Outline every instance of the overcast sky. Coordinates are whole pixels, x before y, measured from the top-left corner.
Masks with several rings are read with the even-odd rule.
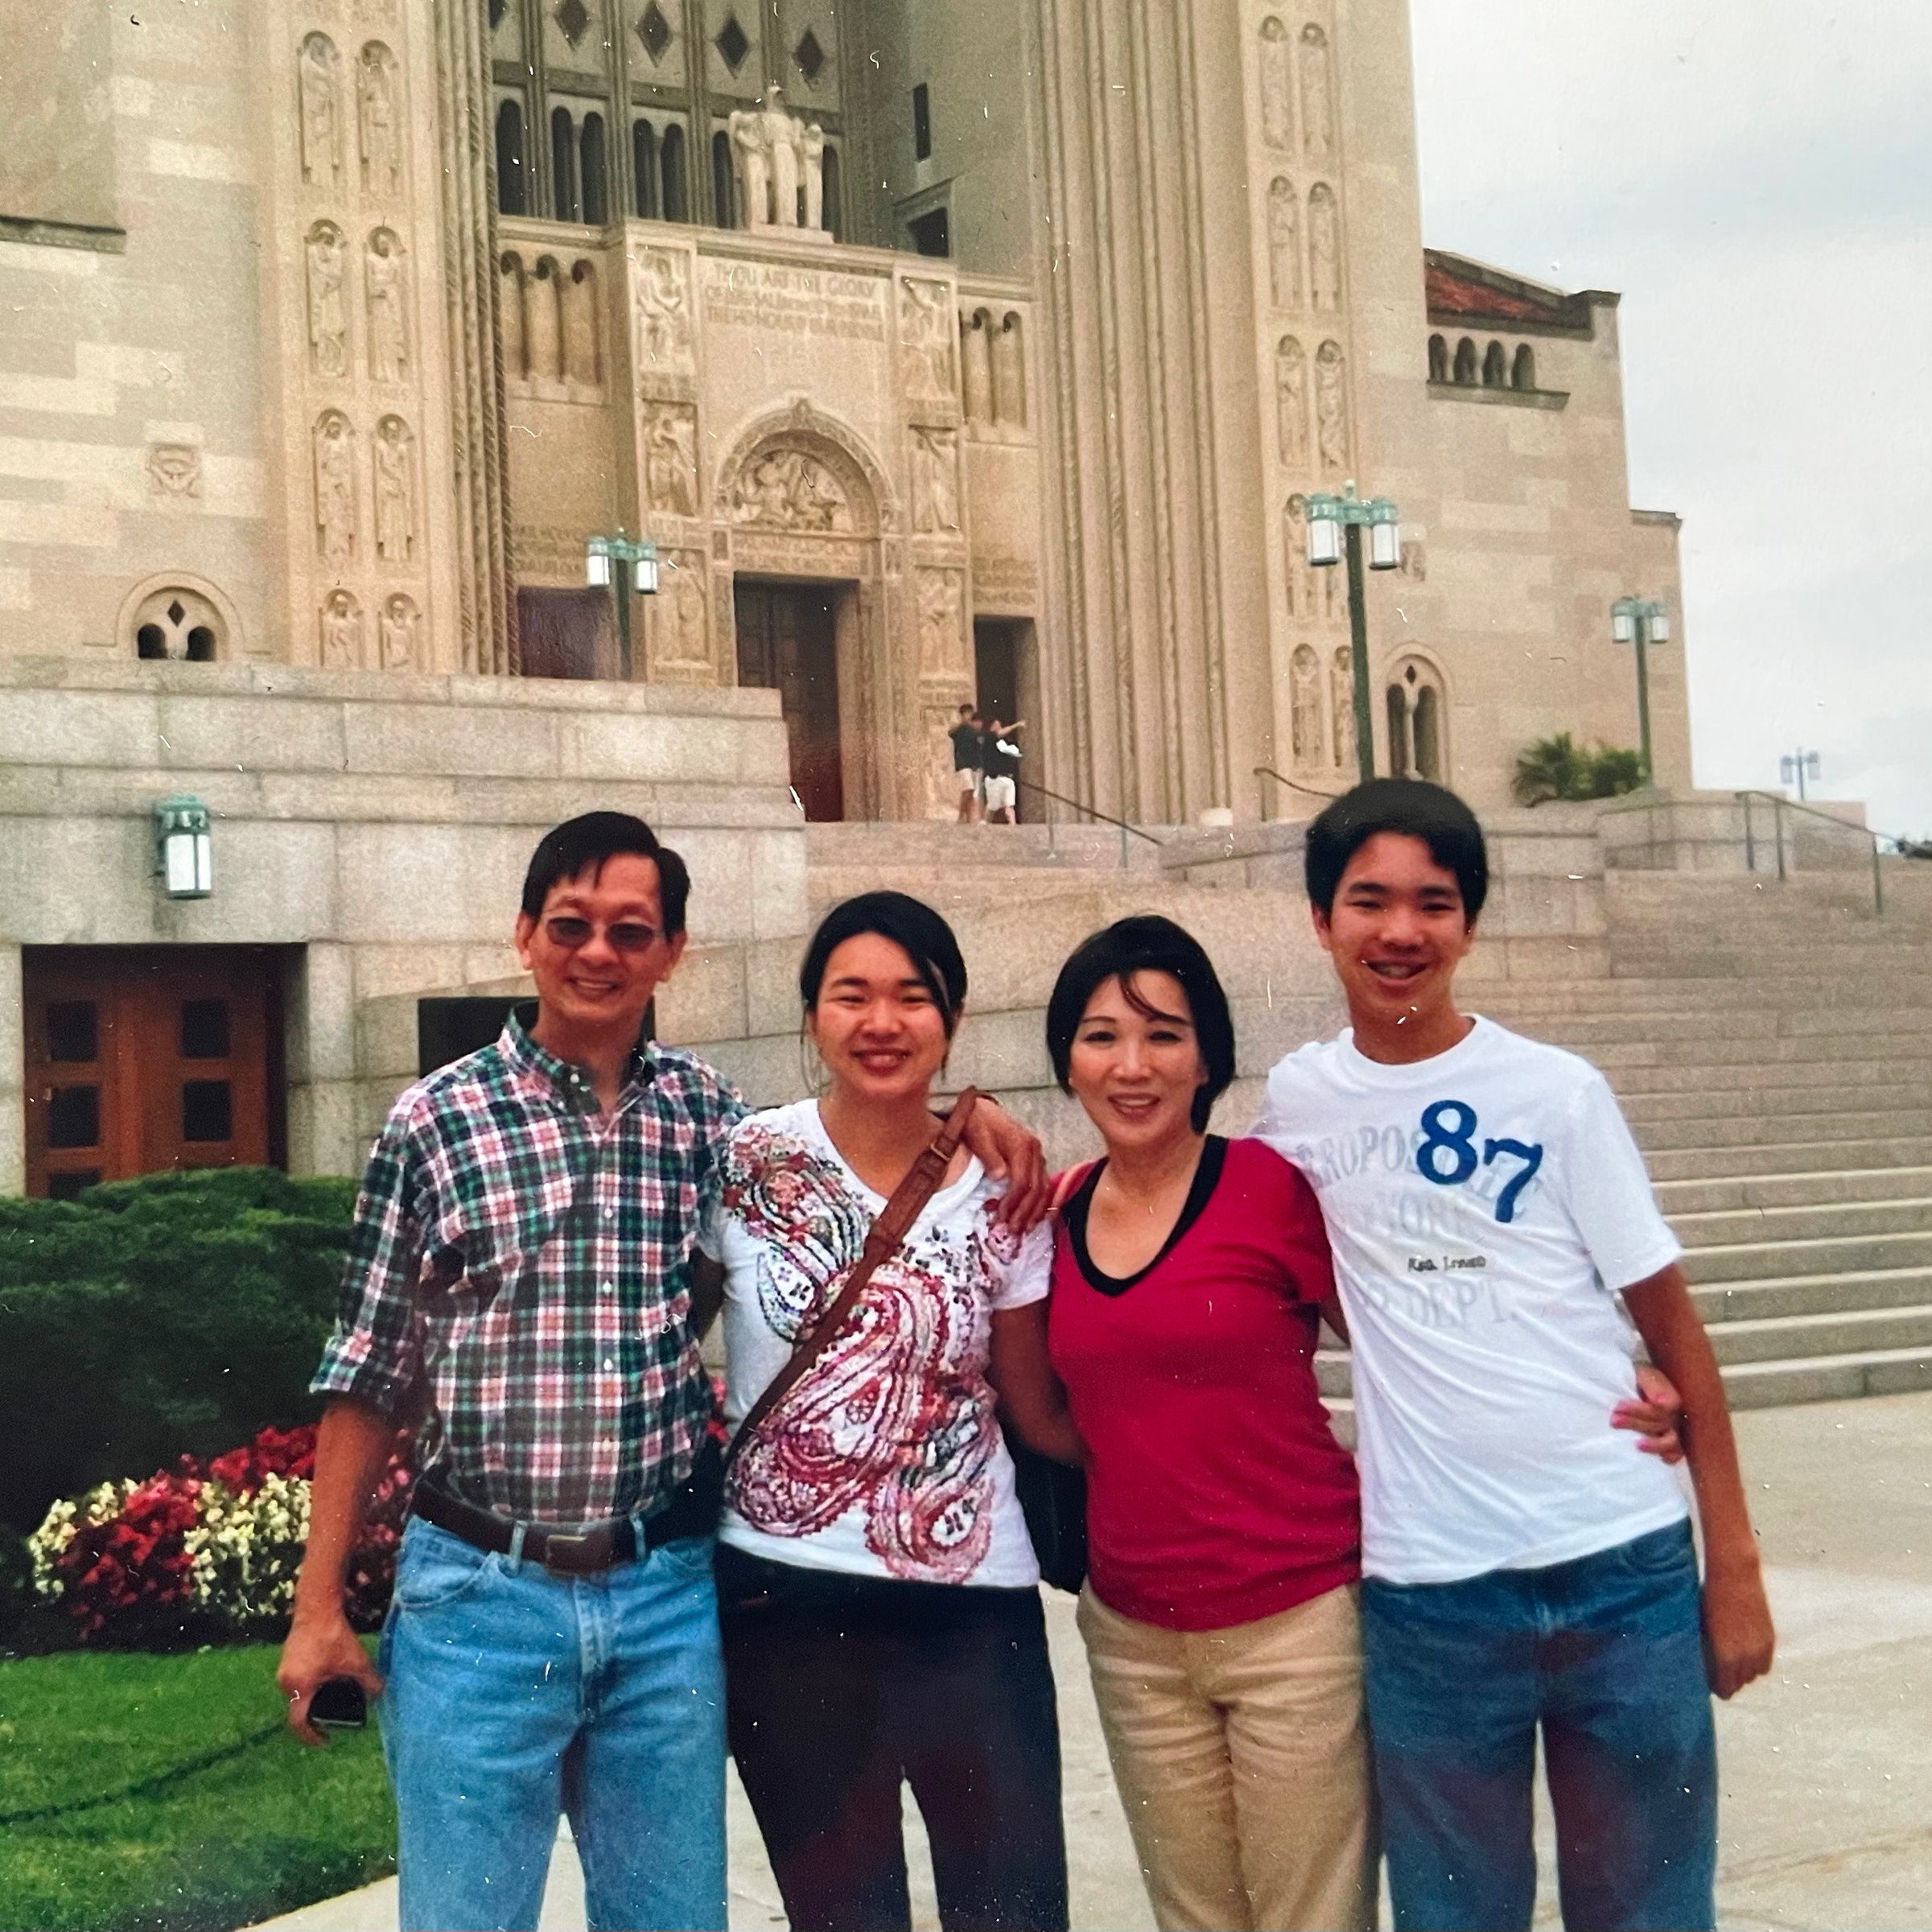
[[[1777,785],[1780,752],[1802,745],[1823,756],[1823,796],[1866,799],[1875,828],[1932,834],[1932,0],[1848,0],[1835,7],[1786,0],[1412,0],[1425,240],[1563,286],[1620,290],[1633,503],[1680,513],[1696,779],[1703,786]]]

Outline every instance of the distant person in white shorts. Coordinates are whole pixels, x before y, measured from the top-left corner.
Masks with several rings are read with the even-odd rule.
[[[1770,1667],[1774,1637],[1720,1373],[1636,1146],[1605,1077],[1581,1058],[1457,1010],[1452,977],[1473,945],[1489,879],[1481,829],[1460,798],[1427,782],[1378,778],[1336,800],[1308,828],[1305,865],[1314,925],[1347,998],[1351,1028],[1290,1055],[1273,1069],[1257,1134],[1308,1176],[1323,1209],[1353,1350],[1363,1526],[1361,1615],[1366,1700],[1396,1932],[1504,1932],[1530,1926],[1535,1886],[1531,1798],[1539,1732],[1555,1817],[1563,1922],[1569,1928],[1712,1928],[1718,1783],[1709,1692],[1727,1698]],[[1683,1434],[1702,1533],[1702,1580],[1685,1497],[1668,1469],[1602,1420],[1628,1390],[1637,1338],[1683,1394]]]
[[[1024,720],[1004,724],[995,713],[987,728],[984,744],[986,816],[988,822],[1015,823],[1018,772],[1023,755],[1016,741],[1016,734],[1025,728]]]
[[[958,721],[950,731],[958,797],[958,822],[963,824],[974,822],[982,784],[984,735],[978,711],[970,702],[960,704]]]

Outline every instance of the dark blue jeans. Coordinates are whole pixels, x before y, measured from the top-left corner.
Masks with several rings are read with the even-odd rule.
[[[1717,1785],[1714,1735],[1702,1653],[1699,1585],[1690,1527],[1684,1522],[1574,1561],[1539,1569],[1495,1572],[1448,1584],[1405,1585],[1365,1580],[1361,1606],[1367,1701],[1396,1932],[1510,1932],[1530,1926],[1535,1885],[1531,1810],[1535,1738],[1540,1724],[1556,1824],[1561,1913],[1570,1932],[1704,1932],[1713,1926]]]

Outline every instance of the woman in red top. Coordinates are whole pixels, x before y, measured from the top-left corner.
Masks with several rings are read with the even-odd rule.
[[[1334,1306],[1328,1244],[1316,1197],[1300,1173],[1264,1145],[1207,1135],[1209,1110],[1234,1077],[1234,1032],[1225,994],[1201,945],[1172,921],[1146,916],[1122,921],[1085,942],[1063,968],[1048,1010],[1048,1039],[1056,1071],[1099,1128],[1108,1150],[1065,1204],[1056,1248],[1046,1338],[1065,1402],[1042,1361],[1025,1375],[1018,1350],[995,1366],[1015,1423],[1039,1448],[1087,1464],[1090,1577],[1078,1613],[1112,1765],[1163,1932],[1184,1928],[1355,1928],[1373,1924],[1374,1860],[1357,1628],[1358,1513],[1355,1472],[1320,1403],[1312,1362],[1322,1308]]]

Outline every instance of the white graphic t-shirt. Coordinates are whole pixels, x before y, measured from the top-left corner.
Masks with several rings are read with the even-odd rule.
[[[1655,1275],[1682,1252],[1656,1207],[1642,1159],[1605,1077],[1582,1059],[1480,1019],[1452,1049],[1417,1064],[1385,1065],[1358,1053],[1349,1032],[1293,1053],[1273,1069],[1256,1134],[1307,1174],[1323,1206],[1352,1340],[1366,1573],[1401,1584],[1448,1582],[1500,1568],[1542,1567],[1591,1554],[1683,1518],[1688,1506],[1673,1473],[1609,1422],[1614,1404],[1633,1394],[1634,1330],[1614,1291]]]
[[[1021,1238],[994,1218],[999,1192],[974,1159],[958,1180],[935,1193],[896,1254],[878,1267],[836,1338],[766,1419],[732,1466],[719,1536],[735,1548],[796,1566],[916,1581],[1018,1588],[1040,1579],[987,1377],[992,1312],[1038,1300],[1048,1291],[1052,1235],[1045,1224]],[[722,1164],[720,1204],[698,1240],[726,1267],[727,1419],[733,1430],[789,1357],[801,1329],[834,1300],[885,1200],[859,1180],[826,1134],[814,1101],[753,1114],[733,1130]]]

